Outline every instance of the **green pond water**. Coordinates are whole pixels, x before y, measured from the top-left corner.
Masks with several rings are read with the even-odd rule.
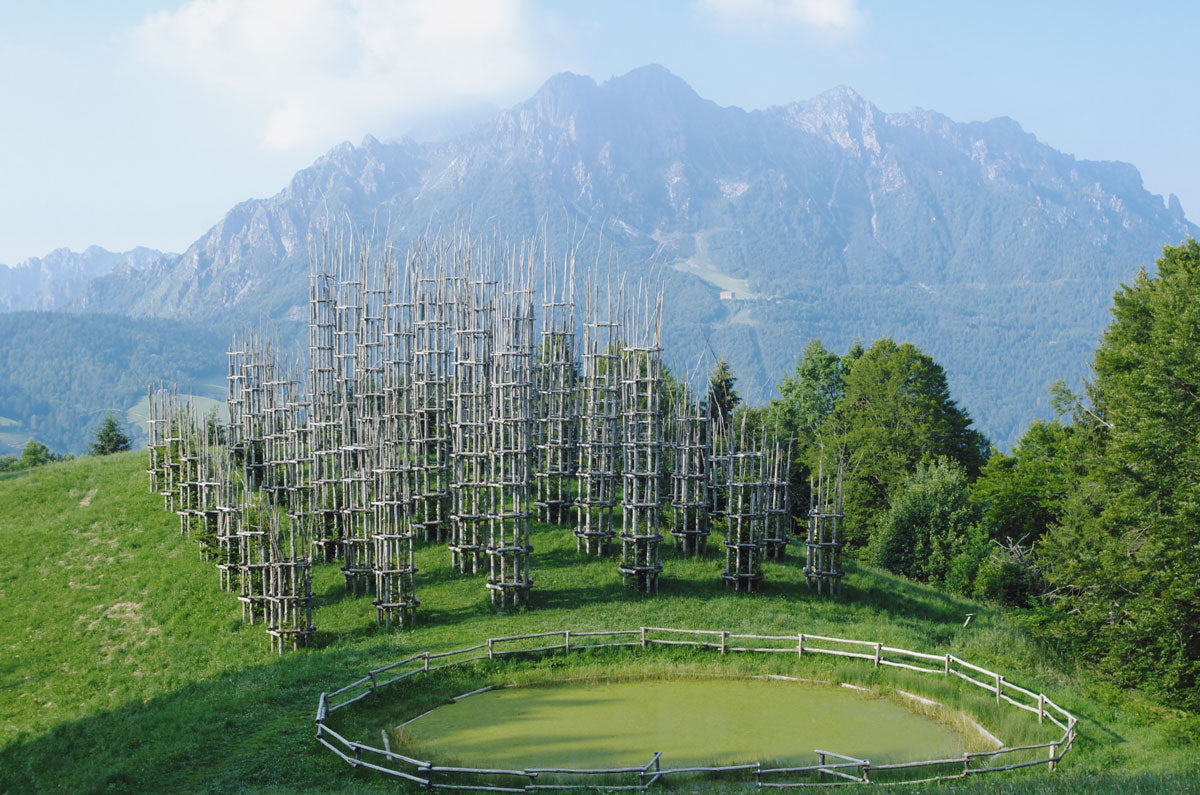
[[[897,703],[844,687],[760,680],[712,679],[583,683],[497,689],[445,705],[397,730],[428,758],[474,766],[613,767],[646,764],[653,751],[662,751],[664,767],[770,760],[815,764],[814,749],[824,749],[877,762],[943,758],[960,754],[967,748],[964,738],[951,727],[918,714]]]

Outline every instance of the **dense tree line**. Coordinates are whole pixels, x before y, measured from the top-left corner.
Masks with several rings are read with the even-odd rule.
[[[8,473],[21,471],[43,466],[47,464],[74,458],[72,454],[62,454],[51,451],[47,445],[34,439],[30,439],[25,445],[20,456],[12,455],[6,455],[0,456],[0,473]]]
[[[183,391],[218,396],[224,393],[225,351],[228,345],[228,329],[218,331],[165,320],[42,312],[0,313],[0,419],[1,428],[12,444],[20,444],[19,439],[34,437],[57,449],[81,453],[109,410],[124,411],[137,403],[150,383],[161,380],[178,384]]]
[[[1191,239],[1181,246],[1166,248],[1153,277],[1144,271],[1114,296],[1113,319],[1094,358],[1094,376],[1081,397],[1059,390],[1058,401],[1068,421],[1052,428],[1046,443],[1044,430],[1034,426],[1022,441],[1026,472],[1038,466],[1050,470],[1047,477],[1024,487],[1035,497],[1036,512],[1014,511],[1020,518],[1046,521],[1037,543],[1037,564],[1047,587],[1040,601],[1046,617],[1043,631],[1067,643],[1123,684],[1144,686],[1194,709],[1200,708],[1200,243]]]
[[[1183,246],[1166,248],[1153,277],[1144,271],[1115,295],[1111,322],[1094,357],[1093,376],[1079,396],[1060,383],[1051,390],[1057,420],[1033,422],[1008,455],[991,449],[950,396],[942,368],[914,346],[883,339],[866,348],[856,344],[840,356],[813,339],[779,387],[779,396],[762,409],[741,409],[743,416],[795,440],[796,501],[806,507],[806,480],[821,462],[846,466],[846,531],[852,556],[948,590],[1020,607],[1035,632],[1069,650],[1119,683],[1140,688],[1178,704],[1200,710],[1200,418],[1200,244],[1191,239]]]

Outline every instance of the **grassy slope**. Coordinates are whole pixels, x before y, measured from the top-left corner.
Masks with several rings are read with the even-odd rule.
[[[644,624],[786,633],[803,632],[872,639],[918,650],[950,651],[1004,673],[1019,684],[1042,689],[1081,718],[1078,748],[1052,777],[1040,772],[971,781],[968,790],[1035,791],[1081,787],[1119,791],[1196,788],[1195,723],[1134,696],[1113,692],[1037,647],[1005,614],[863,568],[852,569],[842,599],[822,599],[806,592],[793,559],[766,567],[769,590],[753,597],[726,592],[717,579],[715,558],[694,564],[667,553],[661,597],[646,599],[622,589],[612,559],[580,561],[567,531],[543,528],[535,536],[535,610],[495,616],[480,580],[453,576],[441,548],[420,551],[421,627],[407,632],[377,630],[368,597],[346,597],[336,566],[320,566],[315,575],[317,648],[280,657],[270,653],[262,627],[243,625],[235,599],[217,588],[216,572],[177,531],[177,522],[148,491],[143,452],[58,464],[0,483],[0,792],[46,790],[343,789],[393,786],[380,778],[351,770],[315,744],[311,720],[318,692],[349,682],[368,669],[416,650],[457,648],[493,636],[562,628],[624,628]],[[653,662],[652,668],[752,667],[749,662],[694,655]],[[833,673],[885,685],[892,674],[841,665]],[[984,699],[977,714],[1000,734],[1025,731],[987,712]],[[626,658],[614,665],[631,671],[643,664]],[[960,626],[966,612],[978,613],[969,628]],[[940,679],[925,690],[940,695]]]

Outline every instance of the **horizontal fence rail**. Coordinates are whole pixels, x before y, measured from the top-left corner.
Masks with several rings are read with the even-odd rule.
[[[965,778],[972,775],[1043,765],[1052,771],[1074,745],[1077,718],[1043,695],[1013,684],[1002,675],[948,654],[940,655],[895,648],[877,642],[812,635],[764,635],[659,627],[641,627],[629,630],[579,631],[567,630],[494,638],[464,649],[434,653],[426,651],[369,671],[367,675],[336,690],[320,694],[316,713],[317,741],[350,765],[369,769],[430,788],[504,792],[589,788],[644,790],[669,777],[701,773],[743,775],[747,784],[771,788],[841,785],[847,783],[921,783]],[[998,705],[1002,702],[1037,715],[1038,723],[1050,722],[1063,732],[1059,739],[1044,743],[964,753],[961,757],[883,764],[820,749],[814,750],[816,765],[765,768],[762,763],[665,768],[657,751],[645,766],[594,769],[534,767],[510,769],[441,766],[391,751],[386,730],[382,731],[382,748],[346,739],[327,724],[328,715],[377,693],[383,687],[443,668],[479,660],[492,660],[518,654],[540,654],[611,648],[647,648],[651,646],[683,646],[714,649],[721,653],[786,654],[821,654],[868,660],[873,664],[959,678],[994,695]],[[899,771],[914,778],[871,779],[872,772]],[[1045,757],[1009,762],[1018,755],[1041,751]],[[489,686],[454,697],[453,702],[495,688]],[[779,675],[755,678],[801,681],[812,681]],[[931,700],[900,691],[905,697],[932,704]]]

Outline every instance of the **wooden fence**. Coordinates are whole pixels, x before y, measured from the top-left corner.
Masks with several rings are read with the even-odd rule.
[[[497,638],[467,648],[441,653],[422,652],[374,670],[348,685],[320,695],[316,714],[317,740],[350,765],[377,771],[430,788],[504,792],[588,788],[645,790],[663,779],[699,773],[731,774],[759,787],[781,788],[866,783],[920,783],[965,778],[969,776],[1040,765],[1053,769],[1074,744],[1077,719],[1046,696],[1010,683],[1004,676],[948,654],[938,655],[891,647],[881,643],[806,634],[781,636],[642,626],[631,630],[599,631],[557,631]],[[862,659],[878,666],[896,667],[934,675],[953,676],[995,695],[996,700],[1036,715],[1039,723],[1052,723],[1064,733],[1052,742],[964,754],[960,757],[886,764],[879,764],[826,750],[815,749],[816,765],[772,767],[757,763],[701,767],[663,767],[660,753],[655,753],[645,766],[588,769],[527,767],[519,770],[441,766],[391,751],[386,731],[382,731],[382,748],[346,739],[326,723],[329,714],[369,697],[382,688],[409,678],[467,662],[524,654],[541,654],[605,648],[646,648],[650,646],[683,646],[714,649],[720,653],[789,654],[800,658],[809,653]],[[454,701],[489,690],[491,686],[457,696]],[[768,679],[796,680],[788,676],[766,675]],[[1045,757],[1027,758],[1036,751],[1045,751]]]

